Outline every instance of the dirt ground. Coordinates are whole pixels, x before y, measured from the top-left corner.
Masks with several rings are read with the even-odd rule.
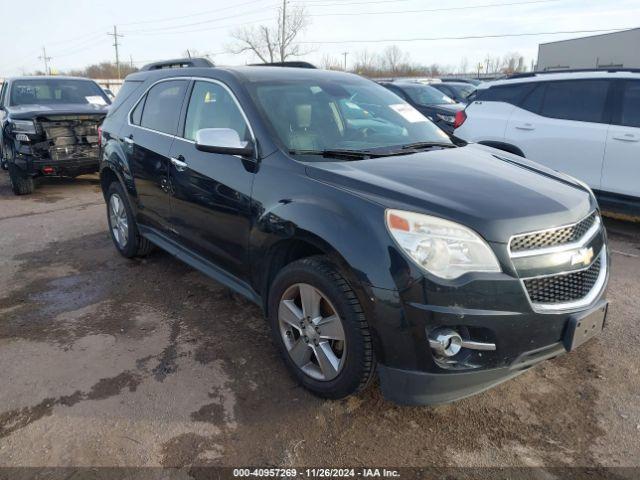
[[[258,308],[165,253],[157,251],[145,260],[129,261],[118,255],[107,233],[104,204],[96,177],[83,177],[75,181],[49,180],[27,198],[12,195],[5,172],[0,175],[0,466],[190,466],[194,465],[257,466],[586,466],[640,466],[640,226],[608,220],[613,265],[609,297],[612,301],[607,331],[577,351],[545,363],[492,390],[454,404],[436,407],[400,407],[384,401],[376,386],[360,396],[341,401],[321,401],[295,385],[275,351]]]

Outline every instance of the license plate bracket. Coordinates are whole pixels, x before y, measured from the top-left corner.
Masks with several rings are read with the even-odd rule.
[[[570,317],[564,337],[564,345],[567,351],[571,351],[575,349],[597,335],[603,330],[607,313],[608,306],[608,302],[603,302],[587,313],[578,314]]]

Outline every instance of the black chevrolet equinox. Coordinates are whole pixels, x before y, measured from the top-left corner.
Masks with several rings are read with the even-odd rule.
[[[322,397],[340,398],[364,389],[377,376],[385,398],[404,404],[434,404],[448,402],[477,393],[524,372],[534,364],[572,350],[599,333],[604,326],[607,306],[604,296],[609,270],[607,239],[595,198],[589,188],[572,178],[516,156],[481,145],[454,146],[449,137],[403,100],[380,85],[352,74],[273,66],[148,69],[128,76],[102,126],[100,170],[110,232],[117,250],[126,257],[142,256],[156,245],[261,306],[268,321],[275,344],[296,381]]]

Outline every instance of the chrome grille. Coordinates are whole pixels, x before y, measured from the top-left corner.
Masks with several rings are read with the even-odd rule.
[[[527,234],[515,236],[510,243],[511,252],[515,252],[538,249],[572,243],[583,237],[596,220],[597,212],[593,213],[578,223],[574,225]]]
[[[581,299],[585,297],[590,293],[597,281],[601,270],[601,259],[599,256],[588,269],[576,272],[567,274],[535,278],[524,280],[525,287],[532,302],[538,304],[551,304],[573,302]]]

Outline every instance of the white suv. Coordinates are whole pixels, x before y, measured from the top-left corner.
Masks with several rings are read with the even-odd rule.
[[[464,112],[457,114],[454,135],[466,141],[481,143],[517,154],[573,176],[587,183],[596,193],[604,208],[634,215],[640,214],[640,70],[616,70],[526,74],[480,85],[475,96]]]

